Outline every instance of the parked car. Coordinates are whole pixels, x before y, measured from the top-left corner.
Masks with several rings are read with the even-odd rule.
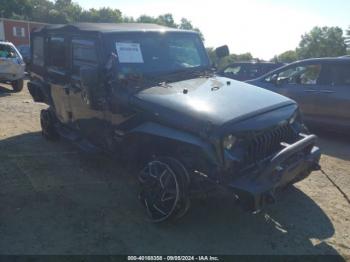
[[[139,197],[152,221],[157,222],[180,217],[185,214],[189,206],[190,197],[196,192],[220,185],[230,189],[243,206],[252,211],[260,210],[265,204],[273,201],[275,190],[305,178],[312,171],[318,168],[320,152],[314,145],[317,138],[308,132],[301,120],[297,104],[286,97],[246,84],[215,75],[201,39],[197,32],[174,29],[150,24],[83,24],[47,26],[31,34],[32,48],[31,78],[28,88],[35,101],[48,103],[49,108],[41,111],[42,134],[46,138],[52,140],[62,137],[71,141],[87,152],[98,153],[102,152],[131,161],[134,167],[139,166],[141,188]],[[218,56],[228,55],[227,45],[216,49]]]
[[[13,44],[9,42],[0,42],[0,82],[11,84],[14,91],[19,93],[23,89],[23,85],[24,71],[25,65],[21,55]]]
[[[248,83],[265,88],[288,97],[294,100],[298,103],[306,121],[311,125],[332,129],[350,130],[350,112],[349,108],[350,102],[350,58],[343,57],[341,58],[325,58],[309,59],[296,62],[274,71],[254,80],[248,81]]]
[[[25,63],[28,64],[30,61],[30,46],[28,45],[20,45],[18,46],[17,47],[17,48],[21,55]]]
[[[271,71],[284,65],[283,63],[262,62],[256,61],[250,61],[246,62],[236,62],[231,64],[227,66],[223,69],[218,72],[219,75],[227,77],[233,79],[237,80],[242,81],[253,79],[254,79]]]

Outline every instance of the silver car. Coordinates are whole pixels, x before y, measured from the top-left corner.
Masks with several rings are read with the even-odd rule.
[[[281,94],[293,99],[298,103],[306,121],[311,125],[315,125],[331,129],[335,129],[350,130],[350,57],[342,57],[338,58],[318,58],[299,61],[280,68],[256,79],[246,82]]]
[[[20,92],[23,88],[23,79],[25,75],[25,64],[21,55],[14,45],[9,42],[0,42],[0,82],[8,83],[12,85],[12,87],[15,92]]]

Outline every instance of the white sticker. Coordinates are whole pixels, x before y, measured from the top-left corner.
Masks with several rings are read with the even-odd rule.
[[[139,43],[126,43],[116,42],[116,49],[118,57],[120,63],[144,63]]]

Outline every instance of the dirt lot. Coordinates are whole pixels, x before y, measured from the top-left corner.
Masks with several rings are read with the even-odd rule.
[[[277,203],[268,207],[264,212],[254,215],[243,212],[226,196],[194,201],[189,214],[175,224],[154,225],[146,221],[144,211],[137,199],[137,182],[125,169],[108,159],[90,159],[62,140],[57,143],[47,142],[41,137],[39,123],[39,112],[45,105],[33,103],[26,89],[20,93],[12,93],[7,85],[1,85],[0,93],[0,254],[9,254],[184,254],[335,254],[350,255],[350,205],[340,190],[350,197],[350,140],[331,134],[321,134],[320,143],[324,153],[321,164],[329,178],[321,172],[315,172],[307,179],[282,194]]]

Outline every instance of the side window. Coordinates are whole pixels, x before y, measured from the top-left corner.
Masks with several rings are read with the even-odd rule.
[[[48,65],[56,68],[61,69],[65,68],[66,64],[66,56],[64,38],[62,37],[51,36],[49,39],[48,61]]]
[[[81,67],[84,66],[95,66],[99,63],[98,62],[95,42],[92,40],[83,40],[73,39],[72,42],[72,61],[73,73],[78,76]]]
[[[249,79],[250,78],[255,78],[259,76],[259,66],[257,65],[252,65],[250,66],[249,66],[247,71]]]
[[[300,84],[307,85],[313,85],[318,84],[318,80],[320,75],[321,69],[321,65],[307,65],[309,66],[305,66],[300,72],[298,76],[296,76],[296,80],[300,82]]]
[[[39,66],[44,66],[44,39],[43,37],[36,36],[33,40],[33,64]]]
[[[21,27],[15,27],[11,28],[13,29],[13,35],[14,37],[18,37],[25,38],[25,28]]]
[[[16,58],[17,56],[16,57],[16,52],[10,45],[6,44],[0,44],[0,57],[5,58]]]
[[[230,75],[237,75],[241,72],[242,68],[240,65],[235,65],[237,66],[231,66],[227,67],[224,71],[225,74]]]
[[[346,85],[350,86],[350,64],[347,64],[343,63],[345,64],[340,64],[331,66],[331,73],[332,79],[331,81],[333,85]]]
[[[270,82],[275,81],[278,83],[296,84],[305,85],[314,85],[319,84],[319,78],[321,70],[321,65],[317,64],[313,65],[309,65],[293,67],[272,75],[268,76],[265,80],[265,81]]]

